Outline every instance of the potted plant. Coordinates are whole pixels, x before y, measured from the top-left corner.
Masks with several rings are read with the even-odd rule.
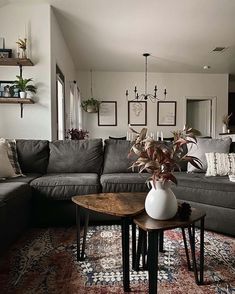
[[[89,113],[97,113],[101,102],[93,98],[90,98],[90,99],[82,101],[81,106],[83,109],[85,111]]]
[[[223,123],[222,127],[222,131],[223,133],[227,133],[228,132],[229,122],[232,115],[232,113],[228,114],[230,115],[226,114],[224,115],[222,119],[222,123]]]
[[[192,144],[196,144],[196,138],[195,136],[200,134],[200,132],[194,129],[186,127],[183,131],[179,131],[173,132],[174,138],[174,142],[157,141],[152,138],[147,136],[147,128],[143,128],[140,133],[136,132],[135,130],[131,129],[137,136],[131,149],[130,156],[133,152],[138,159],[132,164],[132,168],[138,167],[140,173],[141,172],[146,171],[151,174],[150,178],[152,187],[146,198],[145,205],[145,210],[150,217],[163,220],[173,218],[177,212],[178,207],[176,198],[170,187],[170,182],[177,184],[177,180],[173,173],[174,169],[176,168],[180,169],[179,163],[181,160],[189,162],[196,167],[200,169],[201,167],[201,163],[199,159],[192,156],[188,156],[184,149],[185,145],[190,143]]]
[[[20,94],[20,98],[26,98],[26,91],[33,92],[31,93],[36,93],[37,88],[34,85],[30,84],[29,83],[33,81],[32,78],[26,79],[20,76],[16,76],[17,78],[18,79],[14,81],[14,87],[18,89]]]
[[[81,140],[85,139],[89,137],[88,133],[90,133],[86,130],[78,129],[71,128],[73,129],[68,129],[67,134],[69,139],[74,140]]]

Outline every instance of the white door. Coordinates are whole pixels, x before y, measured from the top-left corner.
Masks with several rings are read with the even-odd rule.
[[[187,100],[187,109],[186,122],[187,126],[192,127],[200,131],[202,136],[207,136],[211,137],[212,135],[212,101],[210,100]]]

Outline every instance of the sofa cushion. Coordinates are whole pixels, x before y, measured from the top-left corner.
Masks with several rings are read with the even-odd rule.
[[[149,190],[147,186],[146,181],[150,176],[148,173],[116,173],[114,174],[103,174],[100,179],[102,187],[102,192],[106,193],[107,192],[112,192],[110,193],[119,192],[142,192],[147,191]]]
[[[219,139],[215,139],[197,138],[197,144],[189,144],[188,147],[188,155],[197,157],[197,158],[201,160],[202,164],[202,170],[198,169],[192,165],[193,164],[188,163],[188,171],[191,172],[206,172],[207,167],[207,163],[205,153],[213,152],[224,153],[228,153],[230,148],[231,143],[232,141],[230,137],[225,137],[227,138]]]
[[[101,169],[103,158],[103,152],[102,139],[93,139],[89,140],[81,140],[59,141],[54,141],[50,143],[50,155],[48,169],[48,173],[95,173],[99,173]]]
[[[17,140],[16,143],[19,162],[23,173],[39,173],[44,174],[46,171],[48,163],[49,151],[49,142],[46,140]]]
[[[192,201],[198,203],[202,203],[215,206],[219,206],[229,208],[235,208],[235,184],[232,182],[230,182],[228,176],[206,177],[205,174],[199,173],[194,173],[174,172],[178,182],[178,186],[172,185],[172,189],[179,200],[180,199],[187,201]]]
[[[0,252],[5,249],[16,239],[29,224],[32,209],[31,206],[31,189],[28,184],[22,183],[13,182],[11,183],[1,183],[0,186]]]
[[[24,176],[20,177],[10,178],[3,180],[0,179],[0,184],[4,182],[5,183],[18,182],[25,183],[29,183],[33,180],[41,176],[41,174],[25,174]]]
[[[60,173],[54,174],[47,174],[32,181],[30,184],[33,188],[35,197],[39,197],[51,199],[56,200],[70,200],[72,196],[79,195],[98,193],[100,192],[100,187],[99,178],[97,174],[93,173],[66,173],[68,174]]]
[[[6,182],[0,184],[0,200],[6,202],[11,199],[15,198],[19,198],[19,203],[21,197],[24,198],[26,194],[29,197],[27,198],[31,197],[31,190],[30,186],[25,183],[19,182],[4,183]]]
[[[137,158],[137,156],[133,155],[129,158],[128,155],[132,146],[132,142],[131,141],[121,140],[105,139],[104,156],[104,165],[103,172],[104,174],[117,173],[131,173],[133,169],[129,169],[132,164]]]

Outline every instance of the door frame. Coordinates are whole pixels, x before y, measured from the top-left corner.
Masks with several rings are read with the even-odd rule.
[[[211,102],[211,134],[212,138],[216,138],[216,116],[217,108],[217,97],[215,96],[185,96],[184,107],[184,125],[186,125],[187,109],[187,101],[190,100],[199,100],[197,101],[206,100],[210,100]]]

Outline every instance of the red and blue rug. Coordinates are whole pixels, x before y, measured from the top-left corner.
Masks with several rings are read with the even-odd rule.
[[[31,229],[9,249],[0,261],[0,293],[29,294],[37,293],[60,294],[66,294],[123,293],[122,282],[121,239],[121,233],[120,226],[97,226],[89,228],[87,239],[86,257],[85,261],[77,262],[76,257],[76,227],[58,228]],[[195,283],[193,272],[188,272],[183,242],[180,229],[165,232],[164,246],[165,252],[159,254],[159,278],[158,289],[159,293],[189,294],[212,293],[235,293],[235,239],[211,232],[205,232],[205,284],[199,287]],[[131,271],[130,275],[131,281],[131,293],[148,293],[148,275],[146,271]]]

